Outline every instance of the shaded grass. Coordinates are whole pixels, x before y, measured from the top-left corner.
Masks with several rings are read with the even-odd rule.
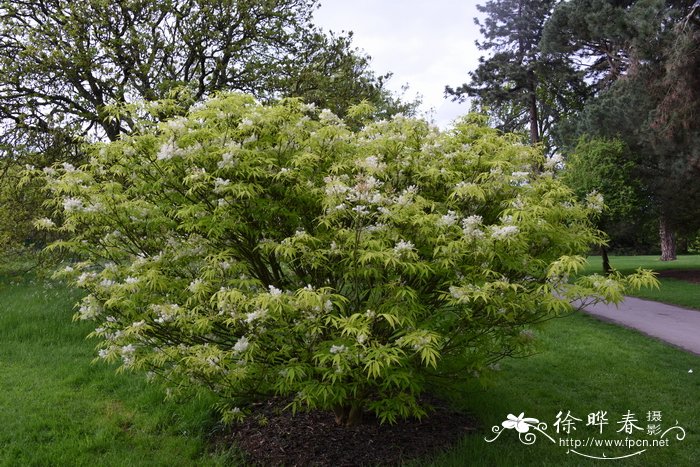
[[[659,278],[661,285],[660,289],[643,289],[632,294],[637,297],[696,309],[700,309],[700,285],[677,279],[669,278]],[[658,256],[610,256],[611,266],[624,274],[629,274],[640,268],[650,269],[658,272],[668,270],[700,270],[700,255],[682,255],[675,261],[660,261]],[[586,269],[586,273],[602,273],[602,263],[599,255],[588,258],[589,263]]]
[[[72,307],[79,295],[52,283],[12,282],[3,279],[0,283],[0,465],[14,466],[19,465],[154,465],[223,465],[226,461],[226,455],[215,455],[207,452],[206,436],[213,425],[213,419],[208,407],[212,401],[203,398],[177,403],[173,401],[165,402],[161,388],[146,383],[143,377],[130,374],[116,375],[112,366],[90,363],[94,355],[93,343],[84,339],[91,329],[90,323],[71,323]]]
[[[490,466],[609,465],[642,466],[656,465],[695,466],[700,458],[700,431],[697,421],[700,410],[700,358],[643,336],[637,332],[599,321],[586,315],[575,315],[545,324],[540,334],[543,352],[531,358],[505,361],[493,385],[483,387],[469,383],[457,397],[456,403],[476,416],[483,423],[477,434],[465,438],[458,447],[434,459],[430,465],[441,466]],[[528,446],[519,442],[516,430],[505,430],[495,442],[487,443],[484,438],[493,438],[491,426],[500,426],[508,414],[518,415],[522,412],[548,424],[547,432],[557,441],[570,435],[557,434],[553,425],[559,412],[570,413],[580,419],[571,437],[586,440],[590,435],[602,439],[624,439],[624,434],[615,432],[622,427],[618,423],[628,410],[635,414],[640,427],[646,428],[649,423],[646,418],[649,411],[661,411],[663,429],[673,426],[676,422],[686,430],[685,441],[672,439],[669,446],[650,448],[642,454],[625,460],[605,461],[592,460],[567,452],[567,447],[555,445],[539,433],[535,444]],[[608,448],[579,448],[578,452],[609,457],[628,455],[640,449]],[[597,428],[586,426],[588,414],[600,410],[607,411],[609,423],[599,436]],[[644,433],[634,432],[633,439],[653,439]]]

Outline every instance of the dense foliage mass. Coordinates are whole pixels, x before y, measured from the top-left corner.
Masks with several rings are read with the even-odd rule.
[[[479,117],[469,117],[444,134],[422,121],[400,117],[368,124],[355,132],[333,113],[291,100],[265,107],[249,97],[229,93],[191,110],[190,114],[95,149],[87,165],[77,168],[67,163],[44,172],[57,209],[54,218],[38,219],[37,226],[66,233],[71,239],[54,244],[82,259],[61,272],[88,291],[76,316],[96,322],[100,358],[161,376],[174,392],[202,386],[221,394],[225,418],[242,417],[251,401],[276,394],[290,398],[293,409],[320,408],[336,411],[339,423],[356,424],[363,409],[370,409],[385,422],[425,413],[417,397],[433,384],[451,384],[478,374],[505,356],[526,354],[534,336],[529,325],[568,311],[575,299],[619,301],[625,288],[654,282],[647,272],[623,278],[569,277],[580,269],[589,246],[603,241],[589,219],[604,206],[596,193],[584,205],[548,171],[536,175],[531,169],[542,164],[538,151],[481,124]],[[349,110],[355,120],[372,110],[363,104]]]
[[[59,162],[75,163],[84,157],[79,148],[84,141],[115,140],[123,133],[135,132],[138,121],[116,110],[144,101],[172,100],[172,105],[149,117],[157,121],[185,113],[190,105],[220,90],[248,92],[263,100],[295,95],[344,117],[348,107],[367,99],[376,107],[376,115],[384,117],[399,112],[411,112],[417,104],[400,102],[385,86],[390,74],[378,76],[369,67],[370,58],[352,45],[351,34],[328,34],[311,23],[318,0],[216,0],[88,0],[69,2],[52,0],[0,1],[0,209],[10,215],[0,217],[0,256],[23,245],[41,247],[41,238],[24,219],[42,210],[42,198],[29,186],[18,187],[14,181],[25,164],[43,167]]]

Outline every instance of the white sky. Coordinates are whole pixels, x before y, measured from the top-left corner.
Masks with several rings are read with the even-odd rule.
[[[405,96],[411,98],[417,94],[423,95],[422,111],[434,110],[435,114],[431,116],[438,125],[444,128],[455,118],[468,112],[468,103],[458,104],[444,98],[445,85],[458,86],[468,80],[468,72],[476,68],[479,56],[483,54],[477,50],[474,41],[479,38],[478,28],[474,24],[473,18],[477,15],[476,4],[480,1],[456,0],[321,0],[321,7],[315,13],[315,23],[327,31],[354,31],[353,44],[372,57],[371,68],[379,75],[389,72],[394,73],[388,88],[398,92],[405,83],[410,86]]]

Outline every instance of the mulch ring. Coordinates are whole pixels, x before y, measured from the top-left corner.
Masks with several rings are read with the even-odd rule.
[[[693,283],[700,283],[700,270],[667,270],[658,272],[658,278],[670,278],[677,279]]]
[[[257,408],[254,415],[218,434],[213,441],[218,446],[235,445],[244,452],[247,465],[278,466],[359,466],[370,465],[395,466],[409,460],[433,455],[452,446],[467,433],[475,431],[476,424],[473,417],[449,409],[445,403],[431,398],[430,403],[434,410],[422,421],[412,420],[402,421],[394,425],[381,425],[373,417],[366,415],[361,425],[349,428],[336,425],[333,413],[317,410],[293,415],[288,411],[280,410],[287,404],[278,400],[267,402]]]

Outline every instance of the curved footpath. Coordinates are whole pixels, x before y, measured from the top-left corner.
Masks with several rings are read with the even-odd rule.
[[[638,330],[645,334],[656,338],[695,354],[700,355],[700,311],[627,296],[624,301],[618,305],[607,305],[601,303],[585,307],[584,311],[599,318]]]

